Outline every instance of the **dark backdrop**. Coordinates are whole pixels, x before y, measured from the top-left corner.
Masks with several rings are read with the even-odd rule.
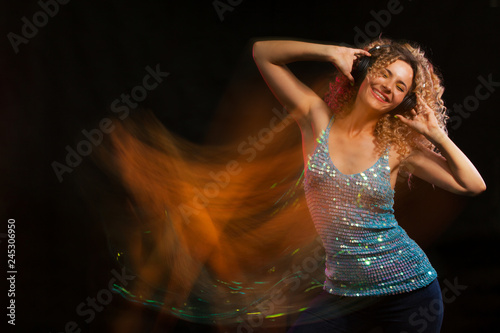
[[[224,118],[215,112],[236,76],[262,81],[251,59],[251,38],[277,36],[355,44],[380,32],[392,37],[413,40],[422,44],[443,75],[446,88],[444,99],[454,120],[450,136],[475,164],[485,179],[489,190],[477,197],[460,200],[461,209],[453,221],[426,249],[443,282],[447,280],[467,287],[446,305],[443,332],[489,332],[497,326],[500,268],[498,261],[500,236],[499,183],[500,155],[499,151],[498,104],[500,94],[499,47],[499,0],[463,1],[253,1],[162,1],[158,0],[138,1],[60,1],[43,1],[4,1],[1,12],[2,35],[1,54],[1,184],[2,190],[1,271],[6,272],[7,218],[16,219],[16,322],[18,331],[61,332],[68,321],[75,321],[83,331],[105,332],[110,318],[131,306],[118,296],[87,325],[75,312],[77,305],[96,294],[109,281],[113,260],[109,255],[102,226],[92,218],[75,187],[74,173],[64,173],[62,182],[55,174],[51,163],[64,161],[67,145],[74,147],[82,138],[82,130],[94,128],[97,121],[109,114],[114,101],[141,83],[149,68],[169,73],[158,86],[150,91],[140,105],[151,109],[167,128],[191,141],[199,143],[206,141],[211,128],[223,128]],[[154,311],[140,310],[146,333],[158,316]],[[209,327],[179,322],[174,331],[210,331]],[[494,82],[485,87],[484,80]]]

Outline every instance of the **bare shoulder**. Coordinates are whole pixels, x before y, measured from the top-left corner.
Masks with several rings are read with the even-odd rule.
[[[410,152],[406,155],[402,155],[398,150],[395,145],[391,147],[389,154],[389,162],[392,174],[394,172],[405,171],[413,173],[415,166],[415,162],[422,158],[424,156],[434,155],[435,153],[426,148],[420,147],[414,147],[410,148]]]
[[[392,145],[389,154],[389,160],[391,171],[391,173],[397,170],[402,170],[411,171],[406,169],[410,167],[412,160],[419,154],[421,154],[420,150],[415,148],[411,148],[410,152],[404,156],[400,153],[395,145]]]

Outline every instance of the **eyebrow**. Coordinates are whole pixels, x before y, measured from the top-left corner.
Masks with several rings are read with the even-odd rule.
[[[398,83],[400,83],[404,85],[406,89],[408,89],[407,85],[401,80],[398,80]],[[389,76],[393,76],[393,74],[389,69],[385,68],[385,70],[391,75]]]

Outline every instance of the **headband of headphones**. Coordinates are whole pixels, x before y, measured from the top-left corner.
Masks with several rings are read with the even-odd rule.
[[[372,48],[367,52],[371,53],[376,50],[383,48],[387,48],[392,46],[389,44],[385,44],[383,45],[379,45]]]

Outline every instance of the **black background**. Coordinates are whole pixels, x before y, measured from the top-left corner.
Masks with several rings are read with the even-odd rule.
[[[107,115],[114,100],[141,82],[147,65],[155,69],[156,64],[169,75],[140,105],[151,109],[167,128],[193,142],[202,143],[210,140],[211,129],[224,127],[224,116],[216,112],[227,91],[235,78],[262,81],[251,57],[251,39],[272,36],[355,44],[356,28],[374,37],[374,25],[390,37],[412,40],[422,44],[431,60],[442,72],[446,89],[444,99],[453,117],[453,104],[462,104],[468,96],[474,95],[480,76],[500,83],[499,58],[499,1],[400,1],[401,13],[393,14],[385,27],[377,24],[372,13],[387,9],[388,1],[233,1],[232,9],[218,14],[212,1],[108,1],[73,0],[64,5],[16,52],[8,37],[9,32],[21,35],[24,16],[30,21],[41,8],[36,1],[4,2],[1,11],[1,142],[2,234],[6,233],[7,218],[16,219],[16,264],[18,272],[16,282],[17,332],[62,332],[67,321],[76,321],[83,331],[108,331],[109,319],[132,306],[118,297],[88,325],[74,312],[77,305],[96,293],[109,281],[112,264],[101,225],[92,219],[77,190],[71,174],[64,174],[64,182],[59,182],[51,166],[52,161],[64,162],[66,145],[73,145],[81,139],[81,130],[94,128],[96,122]],[[446,305],[443,332],[489,332],[498,326],[500,265],[498,261],[500,233],[499,183],[500,156],[499,152],[498,107],[500,86],[448,134],[474,163],[487,183],[488,190],[476,198],[460,199],[463,209],[454,220],[426,249],[442,280],[457,280],[468,287],[452,302]],[[143,332],[151,331],[158,314],[139,308],[144,324]],[[211,331],[208,327],[179,322],[168,331]],[[1,271],[6,271],[6,239],[2,237]]]

